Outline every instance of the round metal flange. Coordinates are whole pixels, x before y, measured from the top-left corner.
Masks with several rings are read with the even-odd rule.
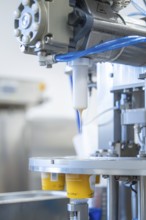
[[[35,45],[38,40],[42,35],[46,29],[47,22],[46,21],[46,14],[47,12],[45,3],[43,1],[31,0],[22,0],[21,3],[14,13],[14,33],[17,38],[19,42],[25,45]]]
[[[88,158],[68,157],[60,157],[56,158],[30,158],[29,163],[29,168],[31,171],[42,172],[56,173],[75,174],[92,174],[103,175],[107,175],[138,176],[146,176],[146,159],[140,158],[130,158],[108,157],[92,157]]]

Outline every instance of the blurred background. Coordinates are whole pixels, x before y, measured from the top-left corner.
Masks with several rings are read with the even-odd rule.
[[[35,156],[74,155],[75,153],[72,140],[77,131],[75,119],[75,113],[72,107],[72,98],[69,77],[64,73],[65,65],[61,64],[54,65],[53,69],[41,68],[38,64],[37,57],[22,54],[19,49],[19,45],[13,34],[13,11],[18,7],[18,0],[14,0],[9,3],[5,1],[0,1],[0,13],[1,17],[0,22],[1,29],[0,40],[0,118],[0,193],[5,192],[31,190],[36,189],[40,189],[40,181],[37,180],[38,176],[29,172],[28,167],[28,157]]]

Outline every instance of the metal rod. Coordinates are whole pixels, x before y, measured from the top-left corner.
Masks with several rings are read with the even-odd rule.
[[[128,141],[127,134],[127,126],[126,125],[122,125],[121,128],[121,138],[122,142],[127,142]]]
[[[133,186],[133,188],[135,191],[136,192],[132,191],[131,194],[131,199],[132,213],[132,219],[138,219],[138,205],[137,192],[136,194],[137,188],[137,184]]]
[[[146,157],[146,126],[144,126],[142,130],[143,136],[144,144],[145,145],[141,146],[141,156],[142,156]],[[145,100],[144,98],[144,105],[146,110],[146,77],[145,79],[145,85],[144,96]]]
[[[88,212],[88,205],[86,201],[81,202],[83,201],[81,200],[82,201],[78,200],[73,200],[75,201],[71,200],[73,201],[69,204],[68,205],[68,210],[70,213],[70,220],[87,220],[89,219]]]
[[[126,25],[117,23],[114,23],[106,21],[94,19],[94,29],[100,31],[112,34],[119,36],[137,35],[142,36],[146,36],[146,30],[144,26],[140,25],[135,25],[135,26],[130,24],[129,26],[127,22]]]
[[[118,183],[115,179],[114,176],[109,176],[108,180],[107,191],[107,220],[118,220]]]
[[[146,177],[142,176],[141,176],[139,181],[138,184],[138,220],[142,220],[146,219]]]

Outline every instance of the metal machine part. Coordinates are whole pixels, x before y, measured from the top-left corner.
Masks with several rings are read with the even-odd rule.
[[[112,5],[113,10],[117,12],[122,9],[126,7],[127,7],[127,5],[132,1],[130,0],[113,0]]]
[[[88,220],[88,205],[86,201],[82,202],[83,201],[71,201],[70,205],[69,203],[68,206],[68,210],[70,214],[70,220]]]
[[[145,207],[146,203],[146,189],[145,191],[146,185],[146,178],[145,176],[141,176],[138,184],[138,219],[141,219],[139,220],[145,219],[146,215],[146,211]]]
[[[131,142],[127,143],[129,142],[125,143],[127,142],[123,143],[125,142],[121,143],[120,142],[118,143],[113,143],[111,144],[113,149],[117,155],[117,156],[122,157],[136,157],[138,154],[140,149],[140,145],[138,144],[136,144],[132,142],[130,143]]]
[[[69,201],[70,200],[66,198],[65,193],[61,192],[52,192],[32,191],[28,191],[30,192],[26,192],[10,193],[0,194],[0,206],[1,220],[20,220],[18,219],[25,220],[31,220],[35,218],[37,220],[48,219],[52,219],[56,220],[61,219],[67,219],[68,217],[67,211],[66,207]]]
[[[30,168],[32,171],[43,172],[63,173],[68,174],[68,173],[79,174],[103,174],[103,178],[107,178],[107,218],[105,218],[109,220],[118,219],[122,219],[127,220],[128,216],[135,215],[135,209],[131,215],[130,209],[132,205],[128,204],[129,210],[128,212],[126,206],[122,203],[125,201],[126,203],[129,201],[131,194],[133,199],[132,193],[136,193],[136,190],[134,190],[134,186],[138,183],[142,187],[139,189],[144,190],[143,186],[141,184],[141,179],[140,175],[146,175],[144,171],[146,162],[145,159],[135,158],[123,158],[119,157],[99,158],[95,158],[81,159],[73,157],[68,158],[62,157],[64,158],[30,158]],[[73,203],[73,205],[69,205],[70,219],[80,219],[80,213],[85,209],[84,215],[88,216],[87,215],[86,204],[84,201],[85,208],[80,201],[77,203]],[[137,203],[134,196],[133,206],[136,207]],[[140,209],[143,209],[143,205],[142,200],[139,206]],[[138,195],[140,199],[141,199],[141,190]],[[124,195],[125,189],[128,194]],[[122,189],[120,183],[123,183],[123,187]],[[119,193],[122,193],[120,198]],[[144,218],[139,218],[141,220]],[[129,188],[129,191],[126,190]],[[143,166],[143,168],[139,166]],[[128,198],[128,200],[124,200]]]
[[[44,0],[22,0],[18,8],[15,12],[14,27],[14,33],[21,45],[22,51],[27,54],[38,55],[40,65],[50,67],[55,61],[55,55],[67,53],[74,50],[74,55],[77,51],[87,49],[94,45],[125,36],[137,35],[146,37],[146,29],[144,20],[132,20],[118,14],[119,11],[130,3],[130,0],[109,0],[107,1],[103,0],[99,1],[91,0],[59,0],[50,1]],[[67,174],[104,175],[108,180],[108,196],[107,201],[108,213],[108,220],[121,220],[118,216],[119,212],[118,208],[119,182],[130,185],[130,189],[134,192],[133,185],[134,179],[138,187],[138,216],[134,215],[141,220],[146,219],[146,213],[144,209],[145,206],[146,182],[145,178],[146,174],[146,121],[145,117],[146,99],[146,89],[143,91],[143,84],[146,88],[146,80],[144,76],[145,83],[138,85],[130,85],[118,87],[113,89],[113,99],[112,110],[114,110],[113,117],[113,130],[111,138],[113,143],[119,143],[119,155],[115,154],[102,157],[76,158],[77,157],[54,158],[31,158],[29,164],[30,170],[38,172],[60,173]],[[87,56],[94,62],[112,62],[137,66],[146,66],[146,44],[144,43],[141,45],[132,46],[118,50]],[[68,206],[70,213],[70,219],[88,219],[87,207],[80,204],[71,204]],[[140,150],[135,148],[139,145],[135,140],[135,131],[134,126],[139,126],[142,131],[143,138],[140,144]],[[132,150],[126,150],[123,158],[121,151],[124,143],[127,148],[132,148]],[[87,87],[87,79],[82,85]],[[85,212],[85,216],[82,216],[82,207]],[[137,128],[137,136],[140,133]]]
[[[95,175],[93,174],[109,175],[120,176],[118,175],[125,176],[142,176],[146,175],[146,169],[145,171],[146,161],[144,157],[144,159],[140,158],[134,158],[136,157],[131,158],[111,157],[104,157],[100,158],[94,157],[82,159],[74,157],[62,157],[58,158],[30,158],[29,163],[29,168],[31,171],[40,172],[56,173],[77,174],[88,174]]]
[[[73,84],[73,107],[81,112],[85,109],[87,108],[88,90],[88,77],[89,65],[92,65],[89,59],[85,58],[81,58],[71,62],[70,65],[72,68]]]
[[[114,176],[109,176],[108,179],[107,195],[107,219],[110,220],[117,220],[118,218],[118,184],[115,179]]]
[[[21,49],[24,53],[38,55],[40,64],[47,66],[54,62],[50,56],[53,55],[74,51],[83,50],[97,44],[123,36],[133,35],[146,36],[145,20],[133,20],[121,17],[117,12],[128,5],[130,1],[122,0],[106,1],[84,0],[69,1],[65,0],[58,1],[58,0],[51,1],[43,0],[22,0],[20,4],[14,13],[14,34],[21,45]],[[140,66],[146,65],[145,52],[146,45],[142,43],[142,47],[137,45],[114,51],[107,52],[90,56],[89,57],[97,62],[107,61]]]
[[[66,0],[60,1],[48,1],[42,0],[44,1],[30,0],[22,0],[21,3],[18,8],[14,13],[15,20],[14,23],[15,29],[14,31],[15,35],[19,41],[21,43],[28,46],[33,50],[35,48],[39,47],[39,43],[38,42],[51,45],[52,45],[52,50],[50,47],[50,52],[51,50],[55,52],[57,50],[64,51],[69,43],[69,39],[70,35],[65,20],[68,15],[71,11],[69,4]],[[55,11],[57,8],[57,17]],[[35,44],[38,43],[37,45]]]

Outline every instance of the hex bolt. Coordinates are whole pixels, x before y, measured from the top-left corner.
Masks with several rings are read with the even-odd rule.
[[[23,36],[22,41],[24,44],[28,44],[30,41],[30,37],[26,35],[27,36]]]
[[[33,25],[33,29],[34,31],[38,31],[39,29],[39,24],[38,23],[34,23]]]
[[[28,6],[30,4],[30,0],[22,0],[22,4],[25,6]]]
[[[14,29],[14,33],[15,37],[19,37],[21,35],[21,31],[18,29]]]
[[[41,41],[38,41],[35,46],[38,50],[40,47],[41,49],[42,45]]]
[[[39,7],[38,4],[33,4],[32,7],[33,12],[36,13],[39,11]]]
[[[20,49],[22,53],[23,51],[23,54],[26,50],[26,47],[24,45],[20,45]]]
[[[14,13],[14,18],[16,19],[20,18],[21,14],[20,10],[15,10]]]

